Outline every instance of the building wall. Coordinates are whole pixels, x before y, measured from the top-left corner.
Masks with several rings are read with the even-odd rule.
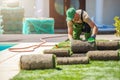
[[[25,11],[25,17],[49,17],[49,0],[38,0],[39,1],[41,2],[39,3],[38,4],[41,11],[40,14],[36,15],[37,9],[35,5],[36,5],[35,1],[38,1],[36,0],[20,0],[20,6],[24,7]],[[120,12],[119,8],[120,4],[120,0],[114,0],[116,1],[112,0],[104,0],[103,7],[104,7],[103,12],[103,18],[102,22],[103,24],[107,24],[109,25],[113,24],[114,20],[112,19],[116,16],[120,16]],[[86,10],[91,18],[94,17],[95,17],[96,13],[96,0],[86,0]],[[0,4],[2,3],[1,1],[3,0],[0,0]]]
[[[120,9],[119,11],[120,4],[120,0],[114,0],[116,1],[112,0],[104,0],[104,4],[103,13],[103,24],[107,24],[112,25],[114,22],[113,18],[116,16],[120,16]]]
[[[43,0],[44,8],[43,9],[43,13],[44,11],[43,17],[49,17],[50,16],[49,13],[49,0]]]
[[[25,11],[25,17],[49,17],[49,0],[21,0],[20,2],[20,6],[24,7]]]
[[[24,16],[25,14],[25,17],[34,17],[35,5],[35,4],[34,0],[20,0],[20,6],[24,8],[25,12]]]
[[[96,0],[86,0],[86,10],[90,17],[95,17],[95,12],[96,7],[95,3],[96,5]]]
[[[120,4],[120,0],[114,0],[116,1],[112,0],[104,0],[103,5],[103,11],[102,16],[103,14],[102,19],[102,24],[111,25],[114,23],[113,17],[114,18],[116,16],[120,16],[120,9],[119,11]],[[95,17],[96,13],[96,0],[86,0],[86,10],[88,13],[90,17]],[[98,6],[100,6],[99,4]]]
[[[2,4],[2,0],[0,0],[0,7]]]

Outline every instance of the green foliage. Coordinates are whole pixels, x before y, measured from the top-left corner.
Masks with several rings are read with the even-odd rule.
[[[116,33],[114,34],[118,37],[120,37],[120,18],[117,16],[115,16],[114,19],[115,23],[113,24],[115,27]]]

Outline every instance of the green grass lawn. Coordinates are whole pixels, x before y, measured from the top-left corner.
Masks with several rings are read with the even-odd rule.
[[[107,62],[103,61],[91,61],[90,64],[85,65],[81,64],[77,65],[58,65],[56,69],[52,69],[38,70],[20,70],[22,71],[11,80],[120,80],[120,61],[105,61]]]
[[[52,69],[36,70],[21,70],[19,74],[15,76],[12,80],[120,80],[120,60],[118,61],[90,61],[90,64],[86,64],[70,65],[57,65],[57,68],[56,69]],[[58,47],[59,47],[59,48],[63,46],[67,48],[69,48],[65,46],[65,45],[69,46],[68,42],[63,42],[62,44],[60,43]]]

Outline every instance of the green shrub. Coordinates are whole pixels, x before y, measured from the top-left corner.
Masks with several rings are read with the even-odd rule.
[[[117,16],[115,16],[114,19],[115,23],[113,24],[115,27],[116,33],[114,34],[118,37],[120,37],[120,18]]]

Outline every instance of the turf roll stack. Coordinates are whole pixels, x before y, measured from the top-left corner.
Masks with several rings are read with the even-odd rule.
[[[116,49],[116,51],[110,50],[107,50],[103,51],[89,51],[87,54],[88,57],[92,60],[119,60],[119,53]]]
[[[96,49],[95,44],[96,43],[88,43],[87,41],[73,40],[71,43],[71,49],[73,52],[74,53],[85,53],[91,50],[95,50]]]
[[[66,49],[47,49],[42,52],[45,54],[53,54],[57,56],[58,57],[68,57],[72,54],[70,54],[70,50]]]
[[[117,41],[98,41],[100,42],[96,42],[97,49],[100,50],[115,50],[119,49],[119,42]]]
[[[57,57],[57,64],[60,65],[65,65],[78,64],[88,64],[89,62],[89,58],[87,57]]]
[[[29,55],[22,55],[20,59],[20,65],[21,69],[29,70],[40,69],[49,69],[57,67],[56,66],[56,56],[52,54],[33,54]]]

